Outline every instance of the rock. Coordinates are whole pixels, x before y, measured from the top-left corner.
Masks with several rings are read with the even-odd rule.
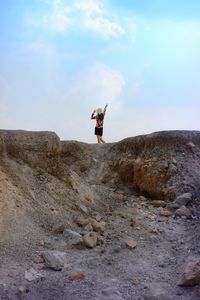
[[[94,219],[90,218],[90,222],[92,226],[94,231],[101,232],[101,233],[105,231],[106,223],[103,221],[101,221],[99,222]]]
[[[84,227],[84,230],[85,232],[89,232],[93,231],[93,228],[91,224],[90,223]]]
[[[147,201],[146,197],[142,196],[139,197],[140,202],[146,202]]]
[[[136,227],[138,224],[138,220],[135,218],[131,218],[130,225],[132,227]]]
[[[98,213],[95,217],[96,221],[99,222],[103,219],[102,218]]]
[[[172,215],[172,212],[171,211],[167,209],[164,209],[160,211],[160,216],[163,216],[168,217]]]
[[[89,214],[89,212],[87,208],[87,207],[82,204],[78,204],[79,209],[87,215]]]
[[[192,198],[192,194],[190,193],[185,193],[179,196],[170,204],[172,208],[176,209],[182,207],[180,206],[185,206],[187,205],[189,201],[191,201]]]
[[[152,203],[154,207],[165,207],[166,206],[166,202],[161,200],[153,200]]]
[[[83,237],[83,241],[86,246],[86,247],[90,248],[94,248],[97,244],[97,242],[98,234],[95,232],[90,232],[86,234]]]
[[[69,278],[69,280],[74,281],[79,281],[84,279],[86,275],[85,276],[85,272],[78,272],[80,273],[75,273],[70,275]]]
[[[18,289],[18,292],[21,294],[25,292],[26,291],[26,287],[22,286],[21,285]]]
[[[44,240],[39,240],[38,243],[38,245],[43,247],[45,243]]]
[[[131,238],[126,238],[124,242],[127,248],[129,248],[131,250],[137,247],[137,242],[135,241]]]
[[[43,263],[44,261],[43,257],[39,255],[35,255],[32,257],[32,261],[37,264]]]
[[[190,257],[187,262],[185,268],[181,277],[178,283],[179,286],[193,286],[199,284],[200,284],[200,257]]]
[[[55,251],[54,251],[47,250],[42,253],[44,254],[42,254],[45,261],[46,266],[55,270],[62,270],[62,269],[67,263],[67,254],[65,252]]]
[[[63,233],[63,237],[66,239],[69,246],[80,247],[81,247],[82,243],[82,236],[78,233],[69,229],[65,229]]]
[[[81,218],[83,217],[79,218],[76,220],[76,222],[79,226],[83,227],[89,224],[90,223],[90,219],[88,218]]]
[[[191,150],[195,147],[195,144],[192,142],[188,142],[186,145],[187,148]]]
[[[176,210],[175,215],[181,217],[183,216],[187,218],[191,218],[192,216],[192,214],[190,210],[184,206],[181,206],[180,208]]]
[[[53,228],[53,232],[56,234],[63,234],[63,233],[65,229],[65,225],[63,224],[59,224],[61,225],[58,225]]]
[[[25,271],[25,279],[31,282],[32,281],[39,279],[44,277],[42,274],[35,270],[36,269],[31,268],[29,271]]]

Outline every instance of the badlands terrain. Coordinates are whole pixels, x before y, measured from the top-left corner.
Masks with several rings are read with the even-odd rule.
[[[88,144],[75,141],[60,141],[56,133],[0,130],[0,300],[28,299],[33,300],[62,300],[182,300],[200,300],[200,131],[169,131],[128,138],[114,144]]]

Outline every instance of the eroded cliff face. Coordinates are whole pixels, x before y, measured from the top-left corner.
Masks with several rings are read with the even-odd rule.
[[[26,299],[38,299],[39,295],[48,300],[47,286],[55,285],[55,291],[51,291],[51,298],[64,299],[67,292],[68,299],[108,299],[101,295],[96,297],[95,286],[91,293],[90,280],[83,286],[66,288],[64,278],[70,274],[62,273],[56,277],[63,284],[56,286],[54,275],[44,270],[45,276],[44,285],[40,282],[29,285],[30,293],[17,294],[20,285],[26,285],[23,275],[18,276],[33,265],[36,270],[41,269],[32,263],[32,255],[41,255],[43,250],[67,251],[71,263],[78,268],[82,266],[85,272],[96,278],[97,295],[108,281],[106,275],[117,276],[118,287],[124,292],[111,295],[120,299],[141,299],[147,288],[143,286],[146,279],[157,281],[161,278],[169,283],[164,294],[170,293],[174,300],[179,290],[172,289],[173,282],[177,281],[188,251],[197,256],[199,247],[196,228],[199,224],[200,170],[200,132],[190,131],[181,131],[161,132],[125,139],[117,143],[100,145],[83,143],[75,141],[60,141],[56,133],[0,130],[0,137],[0,264],[0,275],[4,277],[2,296],[19,297]],[[83,238],[84,244],[94,249],[81,252],[69,245],[69,230],[74,230],[76,238]],[[185,208],[178,214],[175,208],[177,196],[190,192],[187,202],[182,201],[182,206],[189,204],[189,210]],[[198,299],[197,290],[182,294],[182,300]],[[134,276],[136,283],[133,288],[126,286],[130,276]],[[167,265],[164,276],[159,273],[161,264]],[[6,270],[10,270],[15,274],[10,278]],[[41,268],[44,263],[40,258]],[[127,288],[130,296],[125,293]],[[137,272],[132,274],[134,268]],[[175,260],[172,264],[171,257]]]
[[[142,193],[146,194],[153,198],[164,199],[173,199],[180,194],[184,192],[189,192],[193,193],[194,197],[198,197],[200,189],[199,190],[200,174],[199,170],[200,164],[200,132],[182,131],[170,131],[168,132],[158,132],[144,136],[140,136],[133,138],[129,138],[117,143],[112,147],[113,155],[113,161],[116,160],[114,168],[118,173],[121,179],[126,183],[128,183],[137,189]]]
[[[104,159],[108,163],[101,167],[101,179],[107,183],[117,184],[121,181],[131,187],[153,198],[166,199],[173,199],[180,194],[184,192],[192,192],[195,197],[199,195],[200,187],[200,132],[190,131],[171,131],[167,132],[161,132],[125,139],[117,143],[104,145]],[[91,145],[74,141],[61,141],[55,133],[49,132],[3,131],[0,131],[0,149],[2,158],[7,156],[18,161],[22,161],[27,164],[32,168],[39,168],[50,174],[55,176],[73,186],[70,169],[78,175],[87,175],[94,162],[92,153],[95,151],[95,145]]]

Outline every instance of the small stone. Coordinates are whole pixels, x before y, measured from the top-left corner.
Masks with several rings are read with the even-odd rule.
[[[86,232],[90,232],[93,231],[93,228],[91,224],[90,223],[88,224],[84,227],[84,231]]]
[[[137,247],[137,242],[135,241],[131,238],[127,238],[127,240],[126,238],[124,242],[126,246],[126,247],[132,250],[133,249]]]
[[[65,228],[64,224],[61,224],[59,225],[54,228],[53,227],[53,232],[56,234],[62,234],[64,232]]]
[[[134,227],[138,225],[138,223],[137,219],[133,218],[131,218],[130,226]]]
[[[94,248],[97,244],[97,240],[98,234],[95,232],[90,232],[86,234],[83,237],[83,241],[85,245],[89,248]]]
[[[103,218],[99,215],[96,215],[95,218],[97,222],[100,222],[102,219]]]
[[[140,205],[137,203],[133,203],[132,207],[134,208],[141,209],[141,205]]]
[[[39,240],[38,243],[39,246],[44,246],[45,243],[44,240]]]
[[[146,202],[147,201],[146,197],[142,196],[139,197],[140,202]]]
[[[181,217],[192,218],[192,214],[190,210],[184,206],[181,206],[180,208],[176,210],[175,215]]]
[[[200,257],[194,258],[196,257],[189,257],[186,264],[184,271],[179,282],[178,283],[179,286],[193,286],[199,284],[200,284]]]
[[[35,255],[32,257],[32,261],[37,264],[43,263],[44,261],[43,257],[39,255]]]
[[[79,204],[78,206],[82,212],[84,212],[87,216],[89,213],[89,212],[87,208],[87,207],[82,204]]]
[[[154,207],[165,207],[166,206],[166,202],[162,200],[153,200],[152,203]]]
[[[172,212],[167,209],[162,209],[164,210],[160,211],[160,216],[169,217],[172,215]]]
[[[187,202],[190,202],[192,198],[192,194],[190,193],[185,193],[181,195],[176,198],[170,205],[175,209],[180,208],[181,206],[185,206],[189,203]]]
[[[23,293],[27,290],[26,289],[24,286],[20,286],[22,287],[19,287],[18,291],[20,292],[18,293]]]
[[[103,232],[105,231],[106,223],[103,221],[97,222],[94,218],[93,220],[91,217],[90,222],[94,230],[95,231],[99,232]]]
[[[36,269],[31,268],[29,271],[25,271],[25,279],[31,282],[32,281],[45,277],[40,273],[35,270]]]
[[[69,229],[65,229],[63,233],[63,235],[66,239],[69,246],[80,247],[81,247],[82,243],[82,236],[78,233]]]
[[[47,250],[43,252],[43,257],[45,261],[47,267],[51,268],[55,270],[62,270],[62,269],[67,263],[67,254],[65,252],[55,251],[49,251]]]
[[[195,146],[196,145],[192,142],[189,142],[186,144],[187,148],[192,150]]]
[[[76,221],[76,222],[79,226],[83,227],[89,224],[90,222],[91,221],[87,218],[78,218]]]
[[[70,275],[69,278],[69,280],[74,281],[79,281],[84,279],[86,275],[85,272],[78,272],[80,273],[75,273]]]

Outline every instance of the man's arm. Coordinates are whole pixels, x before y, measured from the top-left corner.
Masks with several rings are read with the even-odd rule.
[[[104,109],[104,115],[105,115],[107,108],[108,104],[107,103]]]
[[[94,110],[91,116],[91,119],[96,119],[95,115],[94,117],[96,111]]]

